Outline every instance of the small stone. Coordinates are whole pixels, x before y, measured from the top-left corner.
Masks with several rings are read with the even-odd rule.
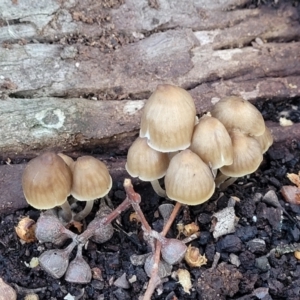
[[[264,253],[266,249],[266,244],[264,240],[258,238],[254,238],[256,239],[251,240],[245,244],[247,244],[247,249],[253,253]]]
[[[239,227],[236,231],[236,235],[244,242],[246,242],[254,238],[257,234],[257,228],[254,226],[242,226],[244,227]]]
[[[279,202],[278,198],[275,192],[276,191],[271,190],[269,191],[263,196],[262,201],[272,206],[277,208],[281,206]]]
[[[229,261],[234,265],[238,267],[239,267],[241,263],[237,255],[236,255],[232,253],[231,253],[229,257]]]
[[[126,277],[126,273],[123,273],[123,275],[117,279],[114,283],[115,286],[125,289],[129,289],[130,287],[130,285]]]
[[[215,224],[213,222],[214,228],[213,235],[215,239],[224,235],[231,233],[235,231],[235,227],[236,221],[235,211],[233,207],[227,207],[222,210],[212,215],[216,219]]]
[[[217,243],[217,251],[221,253],[223,251],[229,252],[229,253],[233,252],[233,253],[241,251],[242,245],[242,243],[240,239],[235,235],[227,235],[221,240]]]
[[[255,266],[261,270],[265,272],[266,271],[270,270],[270,268],[271,268],[267,257],[265,256],[261,256],[263,257],[256,258],[255,262]]]
[[[131,276],[128,280],[130,284],[131,282],[131,284],[137,281],[137,279],[136,275]]]

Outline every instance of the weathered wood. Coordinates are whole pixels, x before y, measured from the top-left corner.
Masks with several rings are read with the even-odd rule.
[[[196,1],[180,0],[159,0],[152,6],[148,0],[121,0],[110,6],[107,2],[88,0],[81,1],[31,0],[0,0],[0,91],[0,155],[2,159],[34,156],[45,149],[60,151],[78,151],[93,150],[97,152],[112,151],[123,155],[139,130],[140,112],[146,100],[159,83],[171,83],[187,89],[193,96],[199,114],[209,110],[214,103],[225,96],[239,95],[251,101],[259,99],[276,101],[300,96],[300,34],[299,11],[288,1],[284,3],[280,1],[278,7],[264,7],[253,9],[243,9],[249,0]],[[284,129],[285,136],[298,136],[297,126]]]

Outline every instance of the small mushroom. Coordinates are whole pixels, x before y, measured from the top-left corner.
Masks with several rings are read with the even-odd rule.
[[[230,134],[232,140],[233,148],[233,163],[230,165],[221,167],[220,171],[222,175],[218,176],[216,180],[217,186],[221,180],[221,183],[227,178],[231,177],[230,184],[236,179],[245,175],[250,174],[257,170],[263,159],[262,150],[260,145],[258,141],[254,138],[246,135],[239,130],[233,130]],[[228,186],[228,182],[224,182],[225,185],[222,186],[222,190],[223,189]]]
[[[196,115],[196,110],[194,102],[190,94],[182,88],[167,84],[162,84],[157,86],[157,88],[147,101],[144,107],[141,119],[140,132],[140,137],[142,138],[146,137],[149,146],[159,152],[172,152],[185,149],[190,146]]]
[[[66,272],[65,276],[65,280],[72,283],[85,284],[90,282],[92,277],[92,273],[90,268],[89,266],[83,258],[82,256],[82,252],[83,244],[79,244],[77,250],[77,254],[74,260],[70,262],[70,263]]]
[[[265,125],[264,120],[261,114],[255,106],[248,101],[236,96],[231,96],[226,98],[225,98],[216,103],[211,112],[211,115],[219,120],[225,127],[229,131],[233,130],[238,129],[244,133],[253,136],[259,136],[263,134],[265,130]]]
[[[62,277],[65,273],[68,267],[69,263],[69,256],[70,254],[77,244],[77,242],[73,241],[67,248],[63,249],[58,249],[48,250],[41,254],[39,258],[39,263],[42,268],[43,269],[53,277],[57,279]]]
[[[68,166],[72,172],[73,168],[74,160],[70,157],[62,153],[58,153],[58,156],[60,156]]]
[[[162,197],[166,197],[165,190],[162,189],[158,181],[158,179],[162,178],[165,174],[169,165],[169,161],[168,154],[156,151],[149,146],[146,138],[142,138],[138,137],[131,146],[128,151],[127,157],[127,161],[125,167],[128,173],[133,177],[139,177],[141,180],[150,182],[154,190],[158,195]]]
[[[26,201],[32,206],[38,209],[50,209],[59,206],[63,209],[62,217],[68,223],[72,218],[72,214],[70,206],[66,198],[70,195],[72,182],[72,174],[70,169],[61,157],[54,153],[50,152],[47,152],[31,160],[27,165],[23,173],[22,180],[22,186]]]
[[[271,132],[269,128],[267,127],[265,127],[265,130],[263,134],[259,136],[258,136],[253,137],[258,141],[261,147],[263,155],[268,150],[273,143],[273,137]]]
[[[71,192],[74,198],[80,201],[86,201],[86,205],[84,209],[76,215],[73,220],[80,221],[86,217],[91,211],[93,207],[94,200],[102,197],[108,194],[112,186],[112,179],[105,164],[95,158],[91,156],[82,156],[74,163],[73,168],[73,182]]]
[[[206,115],[199,119],[199,123],[195,127],[190,148],[193,152],[197,154],[206,164],[211,166],[212,169],[218,169],[223,166],[232,164],[233,160],[233,151],[231,139],[224,125],[217,119]]]
[[[201,158],[190,150],[187,149],[177,154],[171,159],[170,164],[165,177],[165,184],[167,196],[171,199],[183,204],[194,205],[200,204],[208,200],[213,195],[215,187],[214,179],[210,169],[201,159]]]

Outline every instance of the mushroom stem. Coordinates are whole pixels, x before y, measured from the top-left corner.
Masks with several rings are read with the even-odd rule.
[[[90,200],[92,201],[86,201],[86,204],[83,210],[78,213],[74,216],[74,220],[76,221],[80,221],[84,219],[92,210],[94,204],[94,200]]]
[[[215,181],[216,188],[217,187],[219,188],[221,184],[225,182],[225,180],[226,180],[231,177],[223,174],[224,173],[218,172],[220,173],[216,176]]]
[[[60,213],[60,215],[63,219],[65,222],[69,223],[72,219],[72,213],[70,205],[68,201],[67,200],[61,205],[60,206],[62,210]]]
[[[222,183],[220,186],[220,190],[222,191],[226,190],[227,186],[228,187],[235,182],[238,178],[239,177],[232,177]]]
[[[151,180],[151,184],[154,190],[157,194],[159,196],[165,198],[167,197],[166,192],[160,185],[158,180],[157,179],[152,181]]]

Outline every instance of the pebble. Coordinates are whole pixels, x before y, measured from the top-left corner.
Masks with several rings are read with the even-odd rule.
[[[123,273],[122,276],[119,277],[114,283],[115,286],[125,289],[129,289],[130,287],[130,285],[126,277],[126,273]]]
[[[252,252],[253,253],[264,253],[266,250],[266,244],[264,240],[258,238],[254,238],[256,239],[251,240],[246,243],[248,250]]]
[[[255,259],[255,266],[261,270],[265,272],[266,271],[270,270],[271,266],[270,265],[267,257],[266,256],[262,256],[260,257]]]

